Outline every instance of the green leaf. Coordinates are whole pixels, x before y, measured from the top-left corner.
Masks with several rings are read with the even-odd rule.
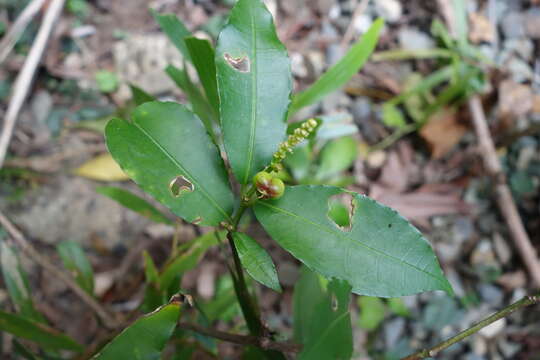
[[[287,188],[283,196],[277,200],[259,201],[255,207],[255,214],[268,233],[287,251],[311,268],[326,277],[347,280],[356,294],[384,297],[397,297],[432,290],[444,290],[451,294],[452,290],[439,265],[436,257],[429,243],[416,228],[394,210],[382,205],[371,199],[355,193],[351,193],[355,210],[350,231],[343,231],[328,218],[328,201],[331,196],[343,193],[342,189],[329,186],[296,186]]]
[[[385,125],[392,128],[397,129],[402,129],[407,125],[404,117],[400,110],[393,104],[388,102],[382,106],[382,120]]]
[[[258,244],[254,239],[245,234],[235,232],[233,235],[234,243],[237,249],[241,263],[251,277],[262,284],[278,292],[281,292],[281,288],[275,266],[270,256],[263,247]]]
[[[358,305],[360,309],[358,324],[361,328],[368,330],[373,330],[377,328],[385,318],[386,309],[384,304],[381,299],[377,297],[362,296],[358,298]]]
[[[187,60],[191,61],[191,57],[185,42],[185,38],[192,35],[183,23],[179,20],[177,16],[173,14],[160,14],[153,10],[151,11],[156,21],[168,37],[169,39]]]
[[[10,333],[17,337],[26,339],[36,343],[42,346],[46,349],[55,350],[65,349],[79,352],[83,350],[82,346],[69,337],[45,325],[29,319],[24,318],[20,316],[0,311],[0,330]]]
[[[19,258],[13,248],[12,248],[4,241],[0,240],[0,261],[4,282],[10,297],[18,313],[23,317],[30,320],[34,320],[40,322],[44,322],[43,316],[35,309],[31,296],[31,290],[29,286],[27,275],[19,262]]]
[[[271,15],[261,0],[239,0],[231,11],[229,22],[220,34],[216,51],[216,60],[218,87],[221,104],[221,121],[224,137],[224,144],[235,176],[241,184],[247,184],[257,172],[262,170],[271,160],[273,155],[285,135],[287,108],[290,102],[290,95],[292,87],[292,76],[290,70],[290,62],[285,47],[278,39]]]
[[[189,77],[188,73],[184,70],[171,65],[168,65],[165,71],[178,87],[183,90],[191,104],[193,110],[199,117],[203,123],[207,131],[215,142],[215,137],[213,128],[215,120],[214,116],[218,116],[213,113],[213,109],[201,92],[193,83]]]
[[[40,360],[41,358],[35,355],[25,347],[25,346],[15,339],[13,339],[13,349],[14,353],[15,353],[22,358],[29,360]]]
[[[214,109],[216,116],[219,116],[219,99],[218,95],[216,73],[215,56],[215,52],[211,44],[208,40],[200,39],[193,37],[187,37],[185,42],[189,51],[194,65],[196,69],[201,83],[205,91],[207,99]]]
[[[335,280],[328,282],[315,273],[304,267],[301,272],[301,276],[295,288],[293,298],[294,320],[294,331],[295,341],[299,342],[304,345],[303,351],[298,356],[298,360],[327,359],[351,359],[353,349],[352,330],[348,308],[350,295],[350,286],[344,281]]]
[[[345,85],[348,80],[360,70],[375,48],[378,40],[380,31],[385,22],[381,19],[378,19],[356,44],[354,44],[344,57],[336,64],[329,69],[312,85],[307,89],[294,96],[292,104],[288,114],[291,116],[302,108],[317,102],[330,93]]]
[[[146,250],[143,252],[144,264],[146,281],[149,283],[158,283],[159,281],[159,273],[155,264],[152,258]]]
[[[317,174],[317,179],[327,179],[347,169],[352,166],[358,155],[358,143],[353,137],[344,137],[339,139],[328,142],[321,151],[321,156],[320,164]]]
[[[104,93],[111,93],[115,91],[118,87],[119,81],[116,75],[109,71],[104,70],[96,72],[95,79],[97,83],[99,90]]]
[[[125,329],[99,352],[93,359],[96,360],[112,360],[125,359],[156,360],[161,359],[161,353],[176,327],[180,314],[180,303],[174,301],[169,304],[162,307],[151,313],[136,320],[132,325]]]
[[[155,97],[149,94],[140,88],[132,84],[130,84],[130,89],[132,94],[133,100],[137,106],[145,103],[148,102],[156,101]]]
[[[221,221],[229,220],[233,207],[233,197],[223,162],[219,155],[217,148],[211,141],[197,117],[181,105],[174,103],[149,102],[136,108],[132,117],[132,123],[119,119],[112,119],[106,127],[107,146],[112,155],[126,173],[147,192],[177,215],[189,222],[195,222],[206,225],[217,226]]]
[[[97,187],[95,191],[112,199],[129,209],[158,223],[162,223],[170,225],[175,224],[171,220],[147,201],[123,189],[114,187]]]
[[[350,226],[350,217],[348,208],[338,200],[331,200],[329,203],[329,210],[328,215],[338,226],[346,228]]]
[[[292,154],[290,154],[286,157],[284,161],[287,167],[290,168],[291,172],[296,180],[299,181],[303,180],[308,174],[311,166],[312,156],[310,146],[307,144],[303,145],[300,145],[295,148]]]
[[[218,244],[217,236],[223,236],[224,232],[217,233],[215,232],[210,232],[201,236],[193,242],[193,244],[187,252],[179,256],[166,265],[160,277],[160,286],[164,289],[168,288],[172,281],[178,276],[195,267],[207,250],[212,246]]]
[[[57,250],[66,268],[71,272],[75,274],[75,280],[88,294],[93,295],[94,284],[93,269],[80,244],[73,241],[64,241],[57,245]]]

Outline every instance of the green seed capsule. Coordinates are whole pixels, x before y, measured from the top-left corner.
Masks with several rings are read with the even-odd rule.
[[[282,180],[278,178],[274,177],[271,181],[270,188],[269,186],[268,193],[268,197],[273,199],[277,199],[281,197],[284,193],[285,189],[285,186]]]
[[[278,178],[274,177],[270,174],[266,172],[258,172],[254,177],[253,182],[256,187],[258,192],[263,196],[261,197],[267,199],[271,198],[276,199],[282,196],[285,190],[285,186],[282,180]]]

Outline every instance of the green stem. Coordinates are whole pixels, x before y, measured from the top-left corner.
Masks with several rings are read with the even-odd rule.
[[[437,356],[441,351],[458,342],[476,333],[485,327],[509,315],[520,308],[539,303],[540,301],[540,293],[534,296],[527,296],[503,309],[489,317],[479,322],[470,328],[465,330],[453,337],[444,341],[429,349],[425,349],[401,359],[402,360],[419,360]]]
[[[413,132],[418,129],[418,124],[409,124],[404,127],[397,130],[395,132],[388,136],[378,143],[369,148],[370,153],[375,151],[382,150],[386,149],[404,136],[408,134]]]
[[[452,58],[452,52],[446,49],[436,48],[434,49],[412,50],[402,49],[385,51],[374,53],[371,58],[372,60],[377,62],[382,61],[394,61],[399,60],[418,59],[441,58]]]

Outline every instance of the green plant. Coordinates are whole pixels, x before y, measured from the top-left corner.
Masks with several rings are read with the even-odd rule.
[[[310,119],[287,126],[286,121],[291,114],[341,86],[358,70],[374,48],[383,21],[378,20],[348,54],[311,87],[293,96],[290,65],[286,50],[277,37],[271,16],[260,0],[238,0],[214,50],[209,41],[194,38],[175,16],[154,14],[158,22],[184,56],[187,65],[182,69],[170,66],[165,70],[189,98],[190,107],[171,102],[159,102],[139,88],[131,87],[137,105],[128,120],[116,118],[108,122],[105,131],[109,151],[128,176],[176,216],[190,223],[214,227],[211,231],[180,245],[175,235],[169,259],[159,268],[148,253],[144,252],[146,287],[140,310],[151,313],[137,320],[95,353],[93,359],[188,359],[199,348],[211,356],[216,354],[216,339],[244,344],[245,359],[285,359],[285,353],[298,352],[297,359],[348,359],[352,357],[353,341],[349,305],[351,292],[362,295],[360,303],[375,303],[380,315],[360,321],[367,327],[375,327],[384,315],[384,304],[365,296],[395,297],[433,290],[452,291],[428,242],[417,229],[395,211],[364,196],[337,187],[320,185],[349,166],[356,155],[349,137],[323,145],[313,185],[286,186],[280,176],[295,147],[316,139],[325,121]],[[282,290],[272,258],[260,244],[246,233],[250,221],[244,221],[250,211],[279,246],[305,264],[294,290],[294,343],[280,342],[261,318],[253,280],[275,291]],[[33,304],[26,276],[9,246],[3,242],[0,257],[4,278],[18,314],[0,313],[0,329],[41,345],[47,357],[58,358],[61,349],[80,352],[83,348],[70,338],[49,328]],[[194,268],[210,247],[217,247],[227,256],[230,275],[220,279],[217,298],[209,301],[194,298],[180,289],[180,280],[185,272]],[[93,297],[93,272],[83,252],[74,242],[59,245],[59,255],[84,293]],[[145,200],[124,190],[106,187],[97,191],[156,222],[174,225],[170,217]],[[225,334],[210,327],[216,319],[229,320],[238,313],[239,308],[250,335]],[[399,301],[389,299],[388,308],[405,317],[407,312]],[[202,86],[191,80],[185,67],[194,65]],[[26,358],[38,358],[16,341],[17,353]],[[352,209],[335,205],[335,197],[349,197]],[[238,187],[231,186],[225,161],[220,154],[225,154]],[[184,311],[184,303],[190,304],[196,311]],[[167,343],[171,350],[164,353]]]

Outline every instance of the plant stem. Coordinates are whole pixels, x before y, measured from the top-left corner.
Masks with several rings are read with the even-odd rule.
[[[442,58],[452,58],[452,52],[446,49],[437,48],[435,49],[413,50],[402,49],[385,51],[374,53],[371,59],[376,62],[383,61],[394,61],[398,60],[419,59]]]
[[[276,342],[266,337],[256,337],[248,335],[242,335],[229,333],[210,328],[203,327],[197,324],[183,323],[179,323],[178,326],[180,329],[192,331],[197,333],[215,338],[224,341],[242,345],[251,345],[267,350],[275,350],[285,352],[300,352],[302,345],[286,342]]]
[[[540,293],[533,296],[527,296],[503,309],[489,317],[479,322],[470,328],[465,330],[453,337],[444,341],[429,349],[425,349],[401,359],[402,360],[419,360],[431,357],[435,357],[438,353],[452,345],[479,331],[483,328],[509,315],[519,309],[531,305],[536,304],[540,302]]]

